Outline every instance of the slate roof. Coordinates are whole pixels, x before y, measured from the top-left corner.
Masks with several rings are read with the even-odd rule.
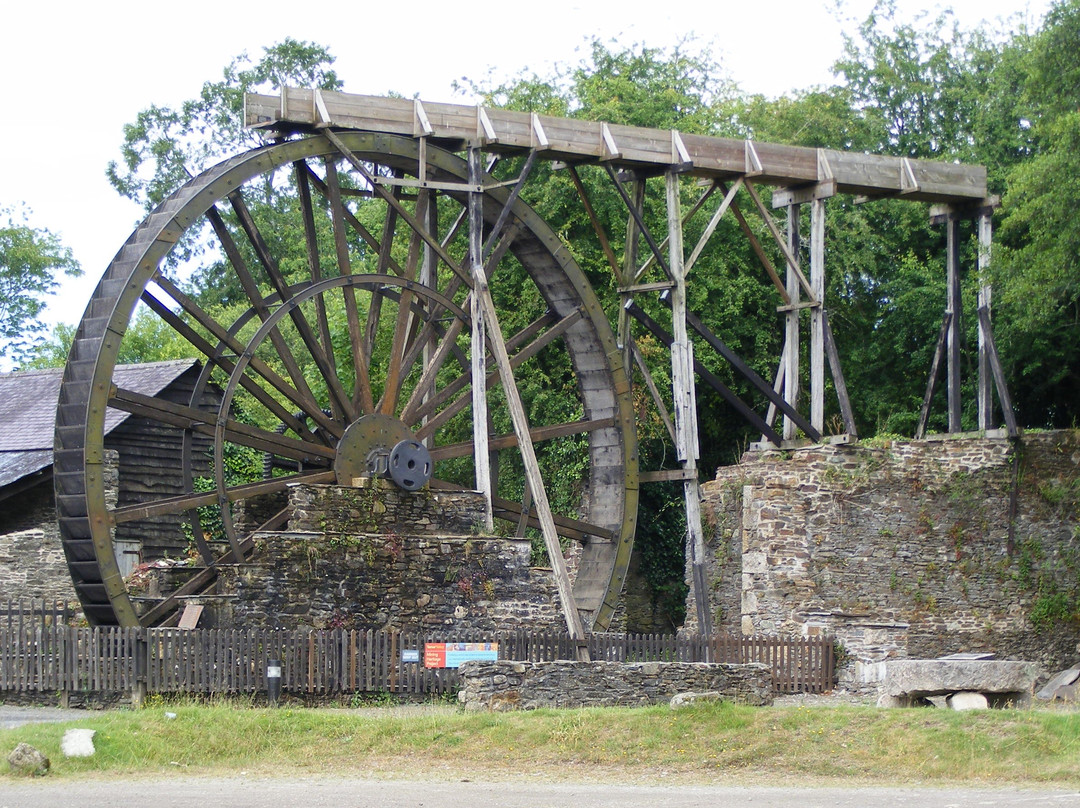
[[[63,369],[47,369],[0,373],[0,489],[52,465],[54,421]],[[196,360],[187,359],[162,362],[116,366],[112,379],[117,385],[144,395],[153,396],[158,394],[184,373],[197,365]],[[107,409],[105,429],[106,435],[127,418],[129,413]]]

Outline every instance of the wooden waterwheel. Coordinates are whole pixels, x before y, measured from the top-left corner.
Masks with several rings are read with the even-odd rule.
[[[521,397],[559,538],[584,546],[572,597],[585,624],[606,628],[623,584],[634,535],[637,499],[636,439],[626,380],[608,319],[570,251],[507,184],[447,151],[408,137],[342,131],[284,140],[234,157],[193,178],[150,214],[119,251],[96,288],[76,334],[62,383],[56,421],[55,482],[58,516],[68,565],[87,618],[93,625],[158,625],[176,613],[175,597],[156,602],[133,598],[116,562],[113,534],[117,527],[169,514],[182,518],[200,570],[179,594],[197,594],[213,584],[215,566],[248,556],[253,532],[282,525],[281,497],[291,483],[344,483],[370,469],[372,450],[405,440],[424,445],[433,463],[432,487],[474,488],[477,477],[475,415],[469,335],[477,318],[468,258],[484,238],[484,266]],[[183,485],[117,505],[108,502],[105,479],[105,413],[112,407],[183,434]],[[487,467],[496,532],[521,534],[539,524],[504,386],[490,357],[478,365],[486,375]],[[129,326],[144,317],[180,337],[202,364],[202,373],[185,403],[136,394],[117,382],[117,364]],[[223,293],[214,306],[198,303],[179,282],[195,261],[213,267]],[[182,258],[178,244],[198,257]]]

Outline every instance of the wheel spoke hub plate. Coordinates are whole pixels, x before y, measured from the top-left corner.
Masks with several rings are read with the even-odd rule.
[[[413,436],[405,424],[396,418],[383,414],[369,414],[361,417],[347,428],[338,444],[334,467],[338,485],[353,486],[353,479],[388,475],[390,458],[393,448],[404,441],[413,442]]]

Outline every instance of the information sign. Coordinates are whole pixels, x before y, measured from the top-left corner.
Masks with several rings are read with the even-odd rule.
[[[487,643],[425,643],[424,664],[425,668],[457,668],[466,661],[478,660],[485,661],[494,661],[498,659],[498,643],[494,642]]]

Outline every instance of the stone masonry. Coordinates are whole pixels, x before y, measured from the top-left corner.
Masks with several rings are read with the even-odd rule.
[[[0,601],[37,599],[52,602],[73,602],[77,600],[63,550],[55,508],[52,481],[48,479],[5,501],[0,506]],[[118,482],[118,456],[114,450],[106,450],[104,467],[107,505],[116,505]]]
[[[211,601],[210,622],[225,627],[292,627],[444,631],[514,629],[563,630],[564,626],[554,582],[549,573],[529,567],[530,541],[477,534],[475,526],[482,523],[484,501],[474,492],[428,491],[406,492],[380,480],[365,487],[295,486],[289,492],[291,515],[286,530],[255,534],[255,554],[250,562],[221,569],[219,595]]]
[[[468,711],[491,710],[495,711],[606,706],[645,706],[668,703],[674,695],[689,692],[716,692],[722,699],[755,706],[772,704],[772,676],[769,667],[759,664],[734,665],[728,664],[647,662],[629,664],[599,661],[585,663],[564,661],[534,663],[509,661],[487,662],[470,661],[461,666],[462,684],[458,697]]]
[[[839,672],[843,686],[868,686],[880,679],[884,660],[938,656],[963,651],[995,652],[999,657],[1035,661],[1053,668],[1073,664],[1080,652],[1080,628],[1067,614],[1077,606],[1077,574],[1080,569],[1080,435],[1074,431],[1027,434],[1020,442],[972,436],[914,442],[889,441],[878,445],[817,445],[790,451],[749,452],[736,466],[722,468],[705,490],[711,610],[717,627],[740,633],[832,634],[845,649],[848,661]],[[691,592],[686,630],[695,629],[695,608]]]

